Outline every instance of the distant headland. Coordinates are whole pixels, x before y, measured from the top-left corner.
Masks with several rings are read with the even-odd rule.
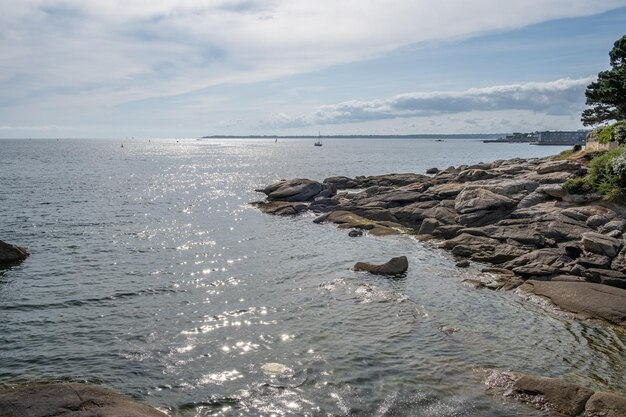
[[[325,139],[382,139],[386,138],[409,139],[475,139],[479,140],[486,139],[496,139],[502,137],[505,133],[476,133],[474,134],[418,134],[396,135],[379,135],[365,134],[361,135],[357,134],[345,135],[321,135]],[[318,138],[318,135],[207,135],[200,139],[273,139],[277,138],[282,139],[311,139]]]

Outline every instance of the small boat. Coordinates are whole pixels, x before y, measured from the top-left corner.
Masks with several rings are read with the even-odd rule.
[[[318,131],[318,138],[316,142],[314,142],[314,146],[320,146],[320,147],[322,146],[321,135]]]

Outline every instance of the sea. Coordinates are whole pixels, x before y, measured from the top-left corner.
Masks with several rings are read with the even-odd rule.
[[[23,263],[0,270],[0,385],[56,381],[83,381],[111,388],[176,416],[430,416],[539,416],[544,414],[503,396],[489,395],[484,376],[494,370],[563,378],[595,389],[626,393],[626,331],[609,325],[579,321],[521,298],[513,291],[477,290],[463,281],[480,273],[481,265],[459,270],[451,254],[407,235],[352,238],[332,224],[314,224],[311,212],[293,217],[266,216],[248,204],[265,196],[255,190],[280,179],[408,173],[515,157],[543,157],[567,149],[516,144],[485,144],[478,140],[328,139],[318,148],[308,139],[268,139],[0,140],[0,240],[28,247],[32,255]],[[400,254],[408,256],[410,267],[405,277],[392,279],[351,271],[355,261],[383,262]]]

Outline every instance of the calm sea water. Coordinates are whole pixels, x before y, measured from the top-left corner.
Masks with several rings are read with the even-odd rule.
[[[124,142],[84,140],[0,140],[0,239],[29,247],[33,255],[21,265],[0,270],[0,383],[58,379],[97,382],[182,416],[526,416],[535,412],[511,402],[485,396],[480,370],[491,367],[564,378],[600,389],[626,392],[626,333],[614,327],[570,321],[523,302],[512,293],[475,290],[461,281],[478,270],[457,270],[451,255],[413,240],[410,236],[352,239],[333,225],[313,225],[311,215],[284,218],[264,215],[246,204],[263,196],[253,191],[279,178],[304,177],[320,180],[329,175],[368,175],[395,172],[422,172],[428,168],[522,156],[544,156],[564,149],[461,141],[389,140],[327,140],[321,148],[312,146],[312,140],[233,140],[229,141],[161,140]],[[405,279],[388,279],[350,271],[356,260],[381,261],[402,254],[409,256],[410,269]],[[285,374],[276,378],[263,371],[269,362],[289,368]],[[450,336],[438,330],[444,325],[461,329]]]

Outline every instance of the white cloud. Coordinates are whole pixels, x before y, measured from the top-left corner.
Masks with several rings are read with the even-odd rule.
[[[480,32],[509,29],[556,18],[587,15],[626,5],[626,0],[518,0],[505,2],[498,0],[439,0],[371,0],[366,2],[353,0],[128,0],[123,2],[106,0],[0,0],[0,47],[4,54],[0,68],[0,87],[3,91],[0,106],[43,100],[77,107],[107,105],[192,91],[226,82],[251,82],[318,69],[377,56],[401,46],[426,41],[466,37]]]
[[[578,79],[561,79],[549,82],[531,82],[522,84],[502,85],[480,88],[476,88],[455,92],[418,92],[402,94],[386,99],[363,101],[356,100],[321,106],[308,114],[291,117],[285,114],[273,115],[265,124],[269,127],[299,127],[330,124],[359,123],[367,121],[402,118],[425,117],[444,114],[453,114],[480,111],[522,110],[556,116],[579,114],[584,104],[584,90],[594,77]],[[467,123],[476,124],[472,121]]]

